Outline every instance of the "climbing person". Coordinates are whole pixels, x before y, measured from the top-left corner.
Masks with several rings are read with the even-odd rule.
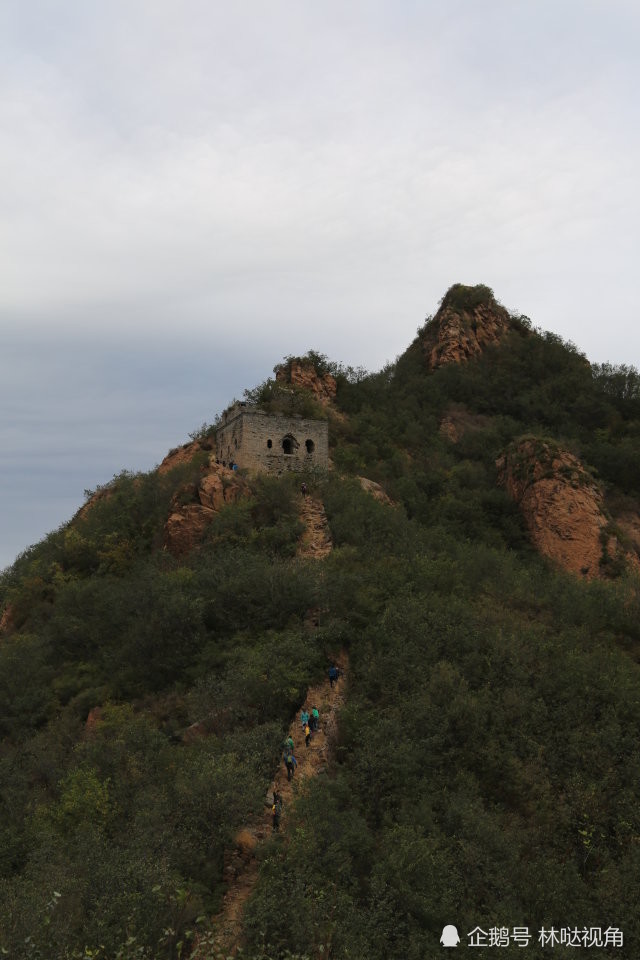
[[[302,482],[301,487],[301,492],[304,498],[307,496],[307,486],[305,482]]]
[[[297,762],[295,756],[291,753],[287,755],[286,761],[287,773],[288,781],[290,781],[294,775]]]
[[[337,667],[334,665],[329,668],[329,677],[330,683],[331,689],[337,681],[339,676]]]
[[[274,790],[273,797],[274,802],[272,806],[273,822],[273,831],[276,832],[279,830],[280,822],[282,811],[282,800],[280,794]]]
[[[313,707],[311,714],[311,728],[315,733],[319,728],[319,712],[317,707]]]
[[[308,711],[303,710],[300,715],[301,723],[303,729],[309,722],[309,715]]]
[[[293,739],[290,734],[286,739],[283,744],[282,750],[283,750],[282,756],[283,762],[286,766],[287,756],[294,751],[294,743]]]
[[[309,725],[308,722],[305,726],[304,730],[305,736],[305,744],[308,749],[309,745],[311,737],[311,730]]]

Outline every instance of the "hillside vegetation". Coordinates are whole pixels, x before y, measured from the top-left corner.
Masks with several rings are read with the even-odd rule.
[[[539,928],[619,927],[624,946],[590,951],[589,956],[637,957],[640,947],[640,593],[630,565],[603,557],[600,577],[588,581],[559,570],[535,552],[518,509],[497,481],[496,459],[522,435],[569,449],[601,487],[612,525],[619,512],[637,513],[640,484],[640,376],[632,367],[590,366],[575,347],[512,316],[499,340],[464,362],[427,369],[424,343],[434,332],[430,319],[401,358],[377,374],[356,373],[313,355],[336,380],[337,394],[329,415],[334,473],[306,480],[325,508],[334,548],[321,562],[295,557],[301,532],[298,478],[249,477],[250,495],[219,510],[197,549],[177,559],[162,549],[163,529],[175,491],[198,481],[201,456],[164,474],[120,475],[79,516],[22,555],[0,580],[0,609],[6,612],[0,652],[0,950],[12,958],[162,960],[188,956],[194,930],[203,932],[222,904],[224,854],[239,827],[259,811],[279,760],[282,738],[311,684],[321,680],[335,651],[349,650],[348,694],[331,768],[299,791],[283,835],[265,843],[257,885],[244,916],[245,957],[420,959],[437,955],[443,926],[455,923],[464,942],[472,929],[529,927],[528,958],[548,956],[537,940]],[[442,306],[464,312],[496,302],[488,287],[449,290]],[[396,506],[376,502],[356,481],[362,475],[381,484]],[[256,389],[254,400],[275,403],[279,393],[270,381]],[[441,426],[448,417],[459,426],[455,442]],[[513,939],[502,955],[523,955]],[[197,722],[206,736],[183,736]]]

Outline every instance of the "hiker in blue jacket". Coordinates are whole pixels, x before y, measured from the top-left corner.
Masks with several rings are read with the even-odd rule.
[[[329,677],[331,688],[333,688],[334,683],[337,682],[339,675],[337,667],[334,664],[329,670]]]
[[[288,781],[292,781],[291,780],[294,774],[297,763],[295,756],[291,753],[287,755],[286,762]]]

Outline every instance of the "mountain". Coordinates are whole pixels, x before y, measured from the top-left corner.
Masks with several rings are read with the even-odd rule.
[[[375,374],[346,368],[317,353],[285,358],[273,377],[246,392],[245,403],[284,419],[327,420],[332,470],[270,477],[216,464],[215,425],[204,426],[149,474],[118,474],[64,526],[20,556],[0,582],[0,949],[13,958],[212,958],[239,945],[250,958],[436,957],[444,928],[455,924],[462,943],[534,958],[575,945],[597,956],[637,957],[640,946],[640,735],[640,501],[640,375],[633,367],[590,364],[577,348],[501,307],[489,287],[457,284],[399,359]],[[279,832],[270,835],[270,805],[283,778],[281,744],[291,730],[302,773],[288,788]],[[298,711],[318,699],[321,732],[305,747]],[[338,701],[326,675],[333,662],[342,666]]]

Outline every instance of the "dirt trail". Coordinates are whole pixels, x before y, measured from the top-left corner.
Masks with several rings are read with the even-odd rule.
[[[299,543],[297,553],[298,557],[321,559],[327,555],[332,549],[332,541],[328,523],[322,502],[308,495],[303,497],[300,513],[300,518],[307,525]]]
[[[348,667],[348,656],[343,650],[335,661],[341,672],[340,679],[332,688],[328,679],[309,689],[302,708],[309,712],[316,706],[320,714],[320,728],[312,736],[309,747],[305,747],[305,738],[298,713],[288,732],[294,741],[294,752],[298,765],[292,781],[288,783],[286,770],[282,761],[266,796],[264,813],[260,818],[241,829],[236,836],[235,847],[225,858],[224,877],[229,886],[223,901],[223,908],[214,921],[214,935],[193,948],[192,960],[202,957],[204,944],[224,952],[225,956],[234,955],[242,939],[242,914],[244,906],[252,891],[258,876],[258,847],[273,833],[271,808],[274,788],[281,795],[283,804],[280,833],[287,831],[287,816],[294,800],[294,792],[302,782],[325,771],[330,760],[336,732],[338,712],[345,701],[346,674]]]
[[[190,960],[200,960],[204,955],[211,956],[214,951],[223,952],[225,956],[235,954],[242,938],[242,912],[256,882],[259,868],[257,854],[259,845],[272,835],[272,815],[273,791],[277,790],[282,799],[283,811],[280,826],[281,834],[287,830],[287,813],[293,802],[295,785],[324,771],[328,764],[337,726],[337,714],[345,699],[345,676],[348,665],[347,653],[343,650],[335,661],[341,672],[341,678],[332,688],[328,680],[309,689],[301,710],[317,707],[320,714],[320,729],[313,734],[309,747],[305,747],[305,738],[298,713],[288,732],[294,741],[294,754],[298,763],[293,780],[288,783],[286,770],[282,761],[266,796],[264,813],[260,818],[241,829],[236,835],[234,848],[226,854],[223,876],[228,888],[224,898],[222,910],[213,922],[213,935],[196,941]],[[331,534],[322,502],[307,495],[302,498],[300,517],[306,526],[298,545],[297,556],[303,558],[323,559],[332,549]]]

